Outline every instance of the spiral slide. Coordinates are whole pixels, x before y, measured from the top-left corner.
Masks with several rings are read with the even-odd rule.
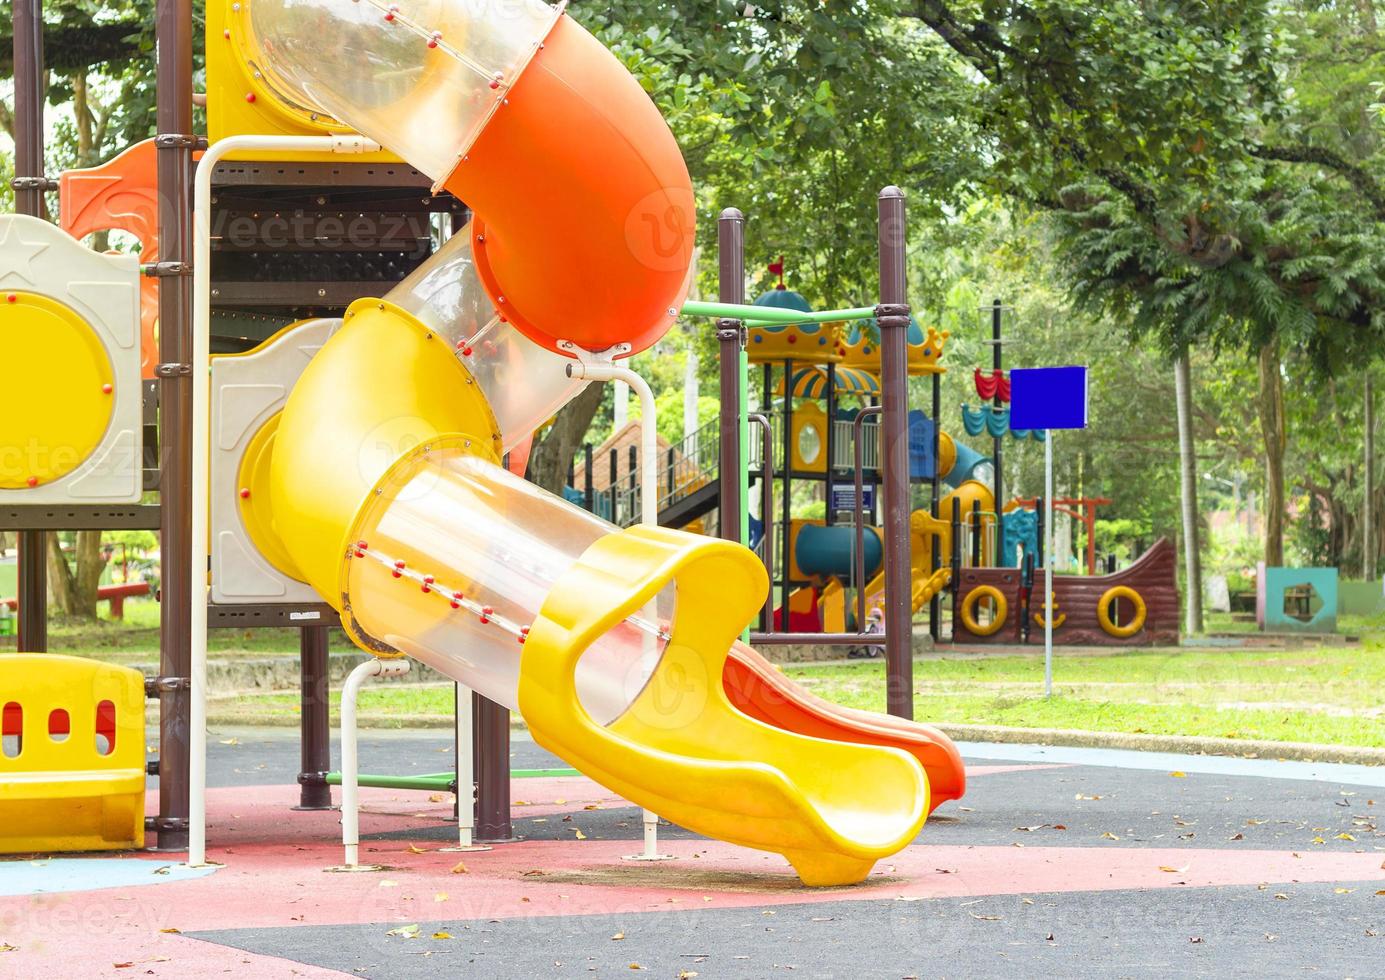
[[[572,19],[536,0],[481,5],[466,0],[255,0],[248,13],[265,80],[298,104],[314,105],[419,167],[474,208],[475,219],[385,298],[358,300],[297,382],[252,478],[270,490],[256,499],[294,571],[337,607],[354,642],[381,657],[411,656],[522,714],[536,741],[620,795],[698,833],[784,855],[806,884],[850,884],[914,839],[929,810],[929,780],[898,734],[872,739],[862,719],[851,718],[857,737],[818,724],[802,735],[777,718],[753,717],[731,704],[722,681],[728,654],[767,594],[764,566],[741,545],[655,527],[620,530],[507,473],[499,460],[584,386],[569,376],[573,358],[598,361],[644,350],[668,329],[686,295],[693,244],[693,195],[682,155],[657,109],[615,58]]]

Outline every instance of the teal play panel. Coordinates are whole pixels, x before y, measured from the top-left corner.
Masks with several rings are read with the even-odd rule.
[[[1261,630],[1272,632],[1302,632],[1331,633],[1336,631],[1339,597],[1339,573],[1337,568],[1303,568],[1267,567],[1261,564],[1258,570],[1257,607],[1257,624]]]

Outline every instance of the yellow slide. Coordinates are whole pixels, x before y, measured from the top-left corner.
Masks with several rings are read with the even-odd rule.
[[[408,159],[476,208],[476,219],[384,299],[359,299],[300,377],[250,478],[270,492],[251,496],[301,575],[337,609],[356,644],[383,657],[412,656],[522,714],[537,741],[622,796],[698,833],[784,855],[808,885],[852,884],[915,837],[928,812],[928,783],[918,760],[901,749],[799,736],[754,720],[728,703],[721,676],[732,643],[762,605],[768,587],[763,565],[740,545],[661,528],[619,529],[506,472],[500,457],[584,387],[569,376],[570,357],[637,353],[663,334],[686,295],[693,240],[691,183],[671,135],[647,97],[614,57],[573,21],[536,0],[517,0],[500,10],[459,1],[392,4],[385,19],[373,5],[310,0],[256,0],[250,21],[276,82]],[[322,57],[322,38],[351,37],[358,54],[377,31],[382,40],[373,58]],[[417,44],[386,43],[401,30],[417,34]]]

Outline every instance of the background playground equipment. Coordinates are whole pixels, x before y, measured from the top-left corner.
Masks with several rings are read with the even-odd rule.
[[[1098,576],[1054,575],[1054,642],[1061,645],[1146,646],[1178,643],[1179,633],[1179,608],[1173,545],[1161,537],[1152,548],[1129,566],[1113,574]],[[1011,644],[1022,641],[1021,625],[1027,609],[1033,635],[1042,636],[1042,577],[1037,573],[1026,604],[1022,570],[1014,567],[988,568],[964,568],[956,591],[958,607],[953,622],[954,642],[972,644]]]
[[[0,391],[0,415],[6,422],[0,441],[0,500],[12,505],[130,503],[140,498],[142,427],[137,264],[133,256],[98,254],[48,222],[22,215],[0,215],[0,329],[3,333],[7,379]]]
[[[1339,570],[1335,568],[1306,568],[1268,567],[1262,562],[1257,564],[1255,607],[1257,627],[1263,631],[1330,633],[1336,632],[1338,608]]]
[[[144,676],[137,670],[75,657],[18,653],[0,657],[0,726],[3,730],[3,749],[0,753],[0,854],[127,849],[143,847],[145,790]]]

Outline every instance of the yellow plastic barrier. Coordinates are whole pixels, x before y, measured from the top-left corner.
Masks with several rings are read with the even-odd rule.
[[[139,671],[81,658],[39,654],[0,655],[0,731],[0,853],[130,849],[143,847],[145,784],[144,679]]]

